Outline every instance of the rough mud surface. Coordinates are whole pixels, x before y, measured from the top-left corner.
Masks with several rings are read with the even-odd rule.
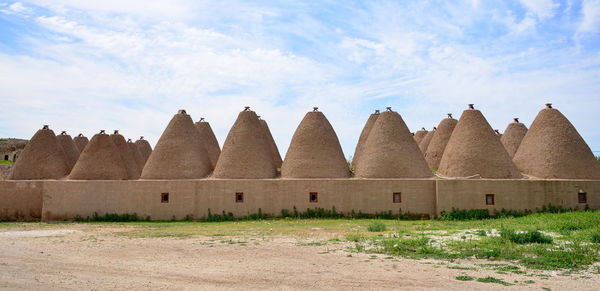
[[[167,289],[171,290],[226,289],[322,289],[467,290],[539,290],[543,287],[555,290],[594,290],[600,282],[600,274],[562,274],[558,272],[531,271],[526,274],[500,274],[496,271],[477,267],[490,261],[459,261],[411,260],[378,255],[353,253],[348,250],[352,243],[327,241],[338,234],[321,232],[317,235],[271,235],[164,237],[139,237],[127,235],[137,227],[124,225],[66,224],[46,225],[0,228],[0,289],[19,290],[23,289],[54,290],[75,289],[79,290],[100,289]],[[461,275],[480,277],[491,276],[516,284],[511,286],[471,281],[460,281],[454,278]],[[536,283],[525,283],[529,279]]]

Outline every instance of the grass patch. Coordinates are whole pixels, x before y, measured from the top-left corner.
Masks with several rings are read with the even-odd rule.
[[[477,282],[488,283],[493,283],[500,284],[506,286],[514,285],[501,279],[500,279],[493,277],[489,276],[487,277],[479,278],[476,280]]]
[[[6,165],[10,165],[14,164],[14,162],[9,160],[0,160],[0,164]]]
[[[375,221],[373,222],[367,226],[367,230],[371,232],[382,232],[387,230],[386,224],[382,223],[384,222],[377,221]]]
[[[593,243],[600,244],[600,232],[595,232],[590,235],[590,241]]]
[[[456,280],[463,281],[473,281],[474,279],[473,277],[465,275],[463,275],[455,277]]]
[[[551,244],[554,240],[550,237],[541,233],[540,231],[536,230],[531,230],[523,232],[515,232],[514,230],[504,229],[500,233],[502,238],[508,239],[512,242],[519,244],[527,244],[531,243],[546,244]]]

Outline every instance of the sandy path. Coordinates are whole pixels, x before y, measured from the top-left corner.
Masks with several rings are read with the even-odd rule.
[[[555,272],[547,279],[516,274],[500,274],[492,270],[460,270],[447,268],[447,262],[419,261],[361,254],[351,254],[344,250],[349,244],[341,243],[316,246],[306,245],[304,239],[283,236],[262,238],[200,237],[182,239],[174,238],[132,238],[113,235],[120,229],[101,227],[90,230],[90,226],[66,226],[55,227],[50,231],[0,231],[0,289],[85,289],[94,290],[117,289],[177,289],[186,290],[209,289],[383,289],[408,290],[479,290],[502,289],[521,290],[526,289],[537,290],[546,287],[556,290],[572,289],[583,290],[595,290],[600,284],[600,275],[587,273],[583,280],[580,273],[561,277]],[[535,280],[533,284],[518,283],[508,287],[497,284],[458,281],[454,277],[466,274],[475,277],[493,276],[509,282]],[[474,262],[465,262],[466,267]]]

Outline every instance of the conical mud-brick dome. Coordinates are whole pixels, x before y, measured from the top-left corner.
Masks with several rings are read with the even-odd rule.
[[[61,146],[64,153],[67,158],[69,173],[77,161],[80,154],[73,140],[70,135],[69,135],[63,130],[60,135],[56,136],[58,142]]]
[[[425,153],[428,147],[436,132],[437,128],[435,127],[434,126],[433,130],[427,132],[427,133],[420,143],[419,142],[419,147],[423,155]]]
[[[42,129],[38,130],[36,133],[26,145],[23,151],[17,160],[8,179],[13,180],[30,180],[53,179],[60,179],[68,174],[69,168],[67,158],[58,142],[54,133],[46,124]]]
[[[95,134],[82,152],[69,177],[72,180],[127,180],[129,177],[125,164],[117,147],[114,143],[112,138],[101,129],[100,134]]]
[[[145,161],[138,148],[136,144],[130,139],[127,140],[127,145],[133,155],[133,156],[141,175],[141,170],[142,170],[145,164]]]
[[[293,136],[282,166],[282,177],[287,178],[344,178],[349,177],[350,172],[337,136],[333,128],[323,113],[318,111],[316,106],[312,112],[308,112],[297,128]]]
[[[363,153],[366,142],[372,128],[378,118],[380,114],[380,110],[375,110],[375,113],[371,114],[362,130],[357,144],[355,150],[354,155],[352,159],[352,165],[355,170],[359,164],[359,160]]]
[[[430,169],[438,169],[442,156],[447,144],[458,121],[453,118],[451,114],[448,114],[448,118],[443,119],[439,124],[436,131],[431,140],[424,155],[428,165]]]
[[[125,139],[122,135],[118,133],[118,130],[115,130],[111,137],[114,143],[118,149],[127,170],[129,179],[134,180],[139,179],[141,172],[141,168],[139,168],[138,164],[135,159],[134,154],[131,150],[127,143]]]
[[[273,158],[273,162],[276,168],[281,168],[282,164],[282,159],[280,153],[272,135],[270,130],[266,121],[262,119],[260,119],[261,126],[262,126],[268,143],[271,149],[271,151]]]
[[[532,177],[548,179],[600,179],[600,167],[589,147],[574,127],[565,116],[548,104],[546,108],[540,111],[521,143],[514,157],[514,162],[523,173]]]
[[[210,173],[211,167],[210,160],[206,150],[201,142],[199,134],[190,116],[184,110],[180,110],[174,116],[161,136],[144,167],[141,177],[143,179],[198,179],[206,177]]]
[[[388,107],[386,112],[381,113],[372,128],[366,142],[360,162],[355,170],[356,176],[367,178],[428,178],[433,176],[426,163],[421,153],[408,128],[399,114],[393,111]]]
[[[135,143],[143,157],[145,162],[147,161],[149,157],[152,152],[152,148],[150,145],[147,140],[146,141],[142,135],[139,140],[135,141]]]
[[[453,132],[444,152],[437,172],[442,176],[451,177],[471,177],[479,175],[480,178],[501,179],[518,179],[522,177],[490,125],[480,111],[474,109],[471,103],[468,109],[464,111]]]
[[[89,141],[87,137],[83,136],[84,135],[80,133],[79,135],[73,138],[73,140],[79,152],[80,153],[81,153]]]
[[[501,141],[508,153],[511,158],[513,158],[518,148],[527,132],[527,128],[524,124],[519,122],[518,118],[514,118],[514,122],[510,123],[507,127],[504,133],[501,137]]]
[[[249,179],[272,178],[276,177],[276,168],[273,162],[272,152],[263,128],[255,112],[246,107],[244,111],[240,112],[226,139],[218,161],[214,171],[213,177],[217,178],[232,179]]]
[[[420,145],[420,144],[427,134],[429,132],[424,128],[422,128],[422,129],[415,132],[413,137],[418,145]]]
[[[201,140],[205,147],[209,156],[211,164],[211,169],[214,169],[215,167],[221,152],[221,150],[215,135],[209,123],[209,122],[204,121],[204,118],[201,118],[200,121],[195,123],[195,125],[199,132]]]

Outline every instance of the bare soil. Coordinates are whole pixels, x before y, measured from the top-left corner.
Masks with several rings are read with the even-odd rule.
[[[351,252],[352,242],[327,241],[323,236],[272,235],[238,236],[148,237],[139,238],[126,235],[134,226],[120,225],[59,224],[39,227],[11,227],[0,229],[0,289],[18,290],[23,289],[53,290],[62,289],[94,290],[117,289],[167,289],[171,290],[226,289],[329,289],[462,290],[526,289],[537,290],[548,288],[555,290],[594,290],[600,285],[600,276],[597,272],[571,273],[527,270],[525,274],[506,273],[480,266],[490,261],[456,261],[414,260]],[[515,285],[510,286],[472,281],[458,281],[456,276],[466,275],[476,278],[491,276]]]

